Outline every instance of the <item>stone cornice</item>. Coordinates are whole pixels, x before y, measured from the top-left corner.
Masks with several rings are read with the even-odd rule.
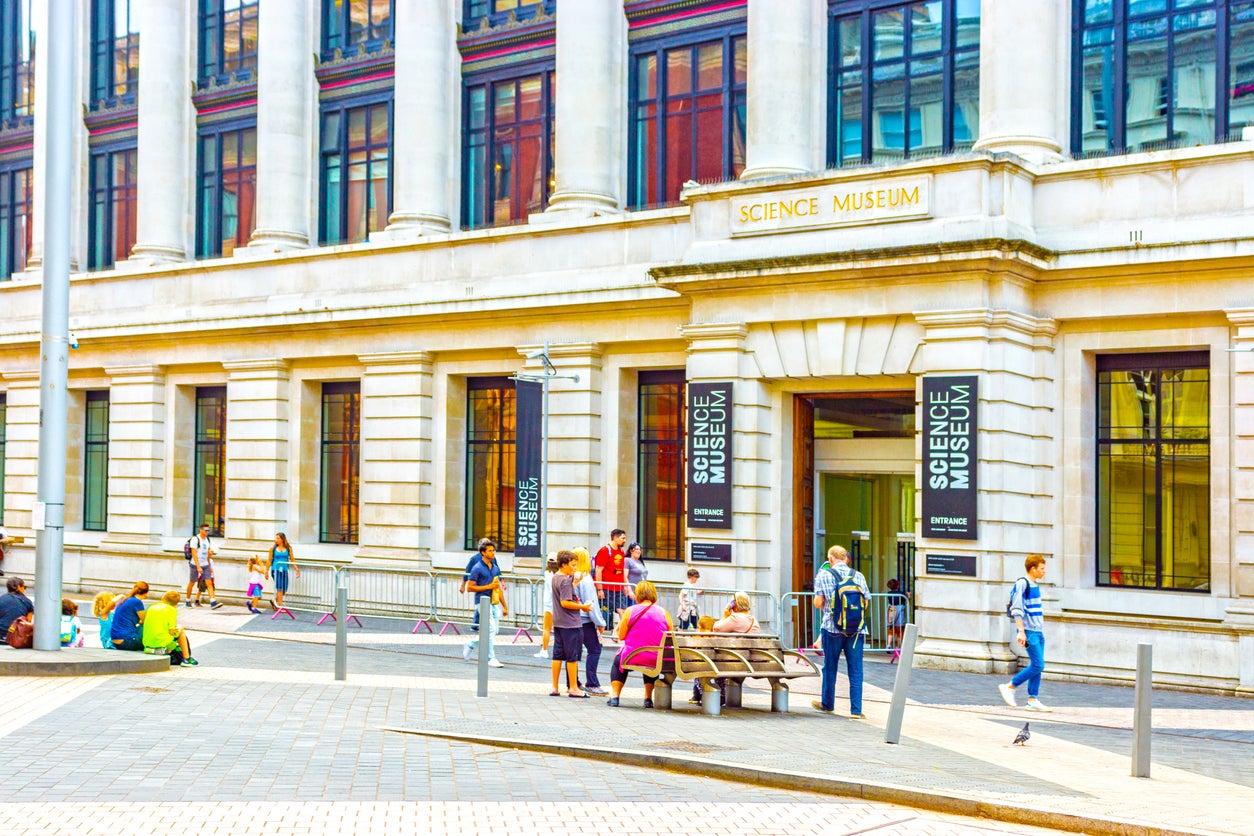
[[[40,370],[28,370],[5,372],[0,372],[0,379],[20,384],[28,385],[32,383],[38,385],[40,378]]]
[[[157,364],[139,364],[125,366],[105,367],[104,371],[110,378],[116,380],[124,378],[142,377],[151,378],[164,378],[166,366]]]
[[[231,361],[222,361],[222,367],[231,373],[244,372],[268,372],[285,373],[290,370],[290,360],[276,358],[269,358],[265,359],[258,359]]]
[[[748,336],[749,331],[748,324],[741,322],[734,323],[692,323],[679,327],[681,336],[693,342],[708,340],[732,339],[743,340]]]
[[[1254,325],[1254,307],[1245,307],[1241,308],[1236,308],[1224,309],[1224,313],[1232,325],[1240,327]]]
[[[917,322],[927,328],[963,327],[972,325],[989,328],[1006,328],[1031,336],[1041,336],[1051,338],[1057,334],[1058,324],[1056,320],[1046,317],[1040,317],[1004,309],[971,308],[965,309],[920,312],[916,312],[912,314]]]
[[[434,362],[435,357],[434,353],[426,351],[414,351],[410,352],[392,352],[361,354],[357,355],[358,359],[364,366],[371,367],[399,365],[414,365],[430,367]]]

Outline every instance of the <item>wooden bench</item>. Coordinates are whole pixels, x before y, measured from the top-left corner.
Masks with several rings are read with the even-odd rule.
[[[743,682],[747,679],[767,679],[772,687],[771,712],[788,712],[788,692],[787,679],[820,675],[815,665],[801,653],[784,649],[777,635],[686,632],[669,632],[664,634],[660,646],[637,648],[623,661],[623,668],[658,678],[652,699],[657,709],[671,709],[674,680],[699,680],[703,688],[702,711],[709,716],[720,715],[720,691],[712,681],[718,677],[726,680],[726,702],[729,707],[741,707]],[[651,652],[656,654],[656,662],[651,665],[632,663],[632,659]],[[802,664],[803,668],[788,669],[786,663],[790,657]]]

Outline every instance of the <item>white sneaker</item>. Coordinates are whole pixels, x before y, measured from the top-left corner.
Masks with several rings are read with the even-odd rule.
[[[541,649],[534,654],[534,658],[543,659],[550,659],[550,652],[545,650]]]
[[[1046,713],[1052,712],[1052,709],[1043,704],[1039,699],[1033,698],[1029,698],[1026,704],[1026,709],[1030,711]]]
[[[499,660],[495,659],[490,659],[487,663],[489,667],[498,668],[502,668],[505,666]]]
[[[472,647],[468,644],[463,647],[463,659],[469,662],[472,651]]]
[[[998,684],[998,689],[1005,703],[1012,708],[1017,707],[1017,703],[1015,689],[1009,683]]]

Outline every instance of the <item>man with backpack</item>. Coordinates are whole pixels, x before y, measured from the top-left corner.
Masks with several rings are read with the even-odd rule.
[[[201,606],[201,583],[209,594],[211,609],[217,609],[222,606],[216,599],[212,556],[216,553],[211,547],[208,524],[200,524],[198,533],[190,538],[184,546],[184,555],[189,567],[189,581],[186,592],[186,606],[190,609],[193,605],[193,590],[196,589],[195,606]]]
[[[821,636],[823,658],[821,699],[811,702],[815,710],[825,713],[834,712],[835,686],[840,654],[845,655],[850,685],[850,717],[857,719],[866,719],[862,712],[863,656],[867,632],[867,607],[870,601],[869,588],[863,574],[851,568],[849,555],[843,547],[835,544],[827,553],[829,567],[819,570],[814,581],[814,605],[822,613]]]
[[[1045,558],[1039,554],[1029,554],[1025,560],[1026,577],[1017,580],[1012,588],[1006,615],[1015,621],[1017,644],[1027,649],[1030,665],[1017,673],[1010,683],[1005,683],[998,686],[1001,696],[1008,706],[1017,707],[1016,688],[1026,682],[1028,687],[1028,698],[1025,708],[1030,711],[1043,712],[1053,711],[1038,699],[1041,677],[1044,667],[1045,641],[1043,631],[1043,613],[1039,583],[1045,575]]]

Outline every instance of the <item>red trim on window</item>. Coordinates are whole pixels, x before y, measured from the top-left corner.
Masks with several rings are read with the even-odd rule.
[[[746,5],[748,0],[732,0],[716,5],[699,7],[679,12],[629,21],[629,29],[653,25],[719,12]]]

